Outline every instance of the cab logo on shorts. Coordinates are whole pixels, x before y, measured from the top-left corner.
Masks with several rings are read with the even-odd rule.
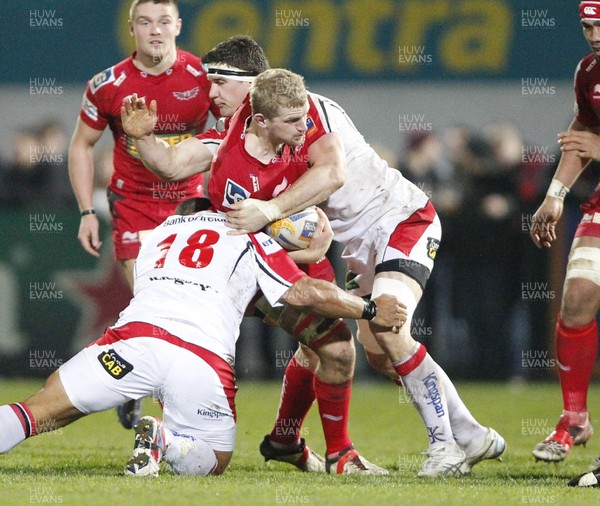
[[[438,249],[439,249],[440,241],[434,238],[428,238],[427,247],[427,254],[430,259],[433,260],[435,259]]]
[[[118,380],[122,379],[126,375],[133,370],[133,366],[117,354],[114,349],[110,349],[110,350],[100,353],[98,360],[108,373],[114,378]]]

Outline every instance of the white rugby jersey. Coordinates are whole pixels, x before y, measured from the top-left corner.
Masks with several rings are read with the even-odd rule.
[[[214,352],[233,365],[235,354],[235,344],[239,334],[239,328],[246,306],[260,288],[272,305],[279,305],[278,301],[290,286],[304,275],[283,249],[264,233],[235,236],[227,235],[224,214],[207,211],[188,216],[171,216],[145,237],[135,267],[134,296],[130,304],[121,314],[115,328],[130,322],[144,322],[157,326],[182,339]]]
[[[324,134],[334,132],[339,134],[343,142],[347,168],[347,173],[344,185],[334,193],[320,206],[328,216],[337,241],[344,243],[356,237],[361,237],[382,217],[388,212],[402,209],[402,214],[407,218],[427,203],[428,199],[422,190],[402,176],[401,172],[389,166],[364,139],[342,107],[332,100],[311,92],[309,96],[308,130],[306,136],[306,142],[302,149],[307,151],[309,146]]]

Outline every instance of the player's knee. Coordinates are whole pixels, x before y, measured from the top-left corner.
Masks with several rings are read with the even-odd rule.
[[[568,278],[565,291],[564,291],[561,303],[561,318],[566,325],[571,326],[580,326],[589,323],[595,316],[598,310],[598,304],[600,292],[600,287],[590,280],[582,278]]]
[[[181,455],[169,462],[173,471],[177,474],[195,476],[205,476],[213,474],[221,474],[225,469],[228,462],[220,462],[214,450],[205,442],[196,438],[193,443],[193,447],[186,452],[180,452]]]
[[[319,357],[316,352],[301,344],[296,351],[294,355],[294,359],[297,365],[305,368],[310,370],[314,372],[318,366],[319,362]]]
[[[55,430],[65,426],[86,415],[75,408],[66,393],[58,371],[54,371],[47,379],[43,387],[34,394],[25,400],[22,404],[26,406],[34,420],[36,420],[37,432],[42,432]]]
[[[227,468],[232,456],[232,452],[219,452],[215,452],[217,459],[217,465],[214,469],[210,474],[213,475],[220,475],[224,473]]]
[[[337,370],[346,375],[352,375],[354,368],[356,353],[353,340],[348,341],[343,341],[329,342],[316,350],[318,357],[320,361],[321,367],[332,368]]]

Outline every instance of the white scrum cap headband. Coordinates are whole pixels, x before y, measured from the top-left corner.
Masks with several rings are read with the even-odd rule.
[[[214,77],[218,76],[233,80],[249,82],[253,82],[258,73],[253,71],[248,71],[223,63],[210,63],[203,65],[208,77]]]

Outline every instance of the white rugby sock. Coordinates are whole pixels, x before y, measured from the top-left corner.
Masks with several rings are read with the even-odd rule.
[[[425,347],[418,342],[411,355],[400,361],[393,364],[396,371],[400,375],[405,389],[414,406],[415,406],[424,422],[428,432],[429,444],[442,443],[448,449],[452,451],[459,451],[458,446],[453,436],[450,421],[449,411],[442,383],[441,369],[426,351]]]
[[[35,434],[35,426],[30,411],[22,404],[16,403],[7,405],[0,406],[0,454],[6,453],[28,437]]]
[[[478,423],[472,415],[460,397],[455,387],[449,377],[441,367],[438,367],[439,371],[439,375],[444,391],[450,416],[450,421],[454,437],[461,449],[465,449],[471,441],[481,437],[485,437],[487,433],[487,428]]]
[[[217,459],[215,454],[211,447],[204,441],[189,435],[182,435],[165,428],[165,433],[167,441],[167,449],[163,456],[163,460],[170,464],[173,471],[178,474],[187,475],[208,475],[212,473],[217,465]]]

